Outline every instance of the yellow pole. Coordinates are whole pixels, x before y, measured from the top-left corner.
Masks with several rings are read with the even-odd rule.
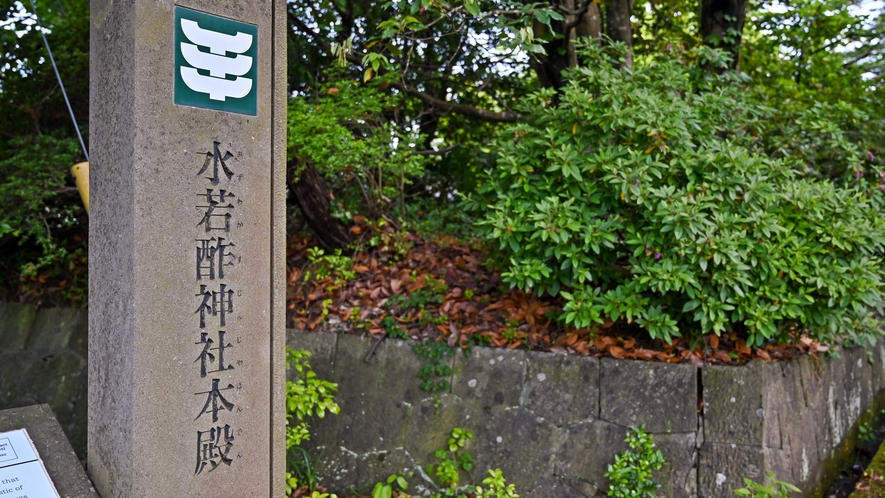
[[[88,215],[89,211],[89,161],[76,164],[71,169],[76,181],[76,185],[87,212]]]

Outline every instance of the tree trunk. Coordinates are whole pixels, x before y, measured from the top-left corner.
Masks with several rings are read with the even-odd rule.
[[[345,249],[354,239],[347,226],[338,219],[332,216],[329,205],[330,197],[316,168],[310,163],[301,164],[297,161],[290,161],[287,165],[289,173],[289,186],[300,209],[307,223],[315,233],[322,249],[330,252],[336,249]],[[295,171],[301,170],[299,177],[295,178]]]
[[[561,73],[564,69],[577,67],[579,63],[575,49],[575,42],[578,37],[600,37],[601,27],[599,8],[593,0],[552,0],[551,3],[561,5],[569,11],[583,11],[579,18],[575,15],[567,15],[564,21],[551,20],[551,27],[554,32],[562,35],[544,44],[545,55],[536,55],[530,58],[530,65],[536,72],[542,86],[559,91],[566,83]],[[535,19],[533,27],[535,36],[539,37],[547,33],[548,27]]]
[[[633,7],[633,0],[605,0],[606,16],[606,33],[613,41],[626,43],[628,49],[632,50],[632,33],[631,18]],[[617,65],[620,68],[632,68],[632,53],[628,51],[622,64]]]
[[[587,10],[582,17],[576,28],[576,33],[578,37],[585,37],[600,38],[602,32],[600,11],[597,3],[593,2],[588,6]]]
[[[558,92],[564,86],[566,82],[562,75],[562,71],[569,67],[568,47],[571,41],[565,31],[563,21],[552,21],[551,25],[554,31],[563,35],[562,37],[557,37],[543,45],[545,51],[544,55],[535,54],[530,57],[529,64],[536,73],[542,86],[548,88],[552,88]],[[535,20],[533,26],[536,38],[547,33],[547,26]]]
[[[745,21],[748,0],[701,0],[701,33],[703,42],[710,47],[724,49],[732,56],[731,68],[738,71],[740,67],[740,48],[742,33]],[[722,72],[722,68],[716,68],[717,72]]]

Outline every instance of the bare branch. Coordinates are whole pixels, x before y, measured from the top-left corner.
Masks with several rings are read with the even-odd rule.
[[[498,122],[514,122],[522,120],[523,116],[518,113],[510,111],[496,112],[444,100],[430,95],[410,87],[404,83],[401,82],[394,85],[400,90],[440,109],[480,119],[485,121]]]
[[[437,150],[432,150],[416,151],[409,154],[410,156],[417,155],[429,156],[436,155],[442,155],[462,146],[460,142],[453,145]]]

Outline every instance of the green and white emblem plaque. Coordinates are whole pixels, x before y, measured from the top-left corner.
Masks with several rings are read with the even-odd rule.
[[[258,26],[178,6],[175,6],[174,27],[175,58],[174,63],[174,104],[249,115],[257,115],[257,85]]]

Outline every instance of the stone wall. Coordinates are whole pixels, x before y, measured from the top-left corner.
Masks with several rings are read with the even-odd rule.
[[[0,303],[0,410],[45,403],[50,405],[78,457],[85,458],[86,452],[87,402],[87,346],[88,324],[86,309],[57,308],[37,309],[31,305]]]
[[[421,390],[416,375],[423,365],[408,344],[390,339],[379,346],[368,364],[364,360],[374,341],[356,336],[289,331],[289,345],[313,352],[312,365],[320,377],[339,383],[342,414],[312,422],[311,455],[318,459],[318,481],[336,491],[369,491],[372,485],[393,473],[411,474],[411,492],[433,488],[426,466],[435,462],[433,451],[443,447],[452,427],[473,431],[474,481],[480,482],[488,468],[501,468],[523,497],[583,497],[604,495],[608,485],[604,475],[615,454],[625,449],[626,428],[645,424],[668,463],[657,475],[661,497],[733,497],[732,490],[742,485],[742,476],[762,482],[765,470],[774,471],[779,479],[797,484],[807,496],[821,496],[825,486],[853,455],[858,420],[883,397],[885,348],[880,347],[869,357],[861,350],[844,351],[840,358],[804,358],[788,363],[753,362],[741,367],[713,366],[699,369],[687,364],[653,363],[511,350],[476,348],[468,359],[459,354],[452,361],[451,389],[435,395]]]
[[[869,356],[861,350],[847,350],[838,358],[803,358],[790,363],[752,363],[741,367],[716,366],[699,369],[689,365],[624,361],[509,350],[477,348],[468,359],[459,354],[452,361],[451,388],[435,395],[420,390],[417,375],[423,364],[406,343],[389,339],[381,344],[368,364],[363,360],[374,342],[357,336],[288,331],[288,345],[312,351],[312,364],[320,376],[339,383],[342,414],[312,422],[311,455],[320,459],[317,470],[320,481],[336,491],[363,490],[392,473],[413,473],[411,490],[429,489],[432,485],[425,467],[436,461],[432,453],[443,445],[454,426],[473,431],[474,481],[481,481],[487,468],[501,468],[524,498],[602,496],[608,484],[603,475],[614,454],[624,450],[627,427],[645,424],[668,462],[658,475],[662,497],[728,497],[744,476],[761,481],[765,470],[775,471],[779,479],[798,484],[806,496],[822,496],[823,488],[854,455],[858,421],[868,417],[867,410],[885,408],[885,346],[880,346]],[[86,457],[87,319],[86,309],[38,309],[27,305],[0,303],[0,409],[43,403],[50,404],[79,458]]]

